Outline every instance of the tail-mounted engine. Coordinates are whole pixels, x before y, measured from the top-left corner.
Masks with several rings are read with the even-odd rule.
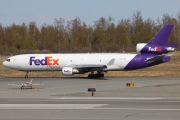
[[[139,43],[138,45],[137,43],[136,50],[137,52],[146,53],[163,54],[161,53],[165,53],[172,52],[174,51],[176,47],[171,47],[175,44],[169,44],[159,45],[155,45],[143,43]]]

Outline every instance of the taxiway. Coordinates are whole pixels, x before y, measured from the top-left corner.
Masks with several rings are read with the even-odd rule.
[[[67,120],[82,120],[86,119],[91,120],[110,120],[108,119],[115,120],[123,119],[130,120],[167,120],[171,119],[175,120],[179,120],[180,108],[180,81],[178,77],[119,77],[98,79],[76,78],[67,77],[61,78],[34,78],[34,83],[45,84],[42,86],[37,86],[32,89],[27,89],[21,90],[20,88],[13,86],[8,86],[8,84],[21,84],[33,78],[24,79],[26,78],[0,78],[0,119],[10,119],[41,120],[41,119],[46,120],[66,119]],[[96,90],[95,96],[91,96],[91,93],[87,92],[87,89],[92,87],[97,89]],[[127,87],[125,84],[129,82],[134,83],[134,87]]]

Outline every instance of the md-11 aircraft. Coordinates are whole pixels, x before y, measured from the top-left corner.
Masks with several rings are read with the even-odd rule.
[[[17,86],[21,87],[21,89],[27,88],[31,88],[32,90],[33,86],[39,86],[44,84],[33,84],[33,80],[32,78],[30,82],[26,82],[22,84],[7,84],[13,86]]]
[[[72,54],[23,54],[10,57],[5,61],[3,63],[4,66],[15,70],[24,71],[26,72],[25,77],[26,79],[28,76],[28,72],[33,71],[62,71],[63,76],[64,75],[83,74],[89,72],[91,73],[87,77],[92,78],[104,77],[103,73],[109,71],[132,70],[149,67],[170,61],[170,56],[172,56],[165,53],[172,52],[179,46],[177,44],[173,44],[167,43],[168,39],[169,36],[173,27],[173,25],[166,25],[147,43],[138,43],[136,47],[137,52],[141,52],[139,54],[135,54],[115,53],[88,53],[78,54],[80,53]]]

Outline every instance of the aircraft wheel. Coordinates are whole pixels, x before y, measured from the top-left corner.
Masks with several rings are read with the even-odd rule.
[[[95,74],[95,78],[97,78],[104,77],[104,74]]]
[[[100,77],[104,77],[104,74],[100,74]]]
[[[98,78],[100,75],[101,74],[96,74],[95,73],[94,78]]]
[[[93,76],[94,75],[90,74],[89,73],[88,78],[93,78]]]
[[[89,73],[88,78],[95,78],[104,77],[104,74],[90,74]]]

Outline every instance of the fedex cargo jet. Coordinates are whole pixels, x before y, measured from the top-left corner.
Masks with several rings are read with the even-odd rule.
[[[141,53],[137,54],[132,54],[110,53],[90,53],[78,54],[80,53],[72,54],[25,54],[13,56],[9,58],[5,61],[3,63],[4,66],[15,70],[24,71],[26,72],[25,77],[26,79],[28,76],[28,72],[33,71],[62,71],[63,76],[64,75],[83,74],[88,72],[91,73],[87,76],[90,78],[104,77],[103,73],[108,71],[131,70],[138,69],[152,66],[160,64],[166,62],[170,61],[170,57],[171,55],[166,54],[166,53],[174,51],[178,46],[177,44],[171,44],[167,43],[168,39],[169,36],[173,27],[173,25],[166,25],[147,43],[138,43],[136,48],[138,53],[139,52]]]

